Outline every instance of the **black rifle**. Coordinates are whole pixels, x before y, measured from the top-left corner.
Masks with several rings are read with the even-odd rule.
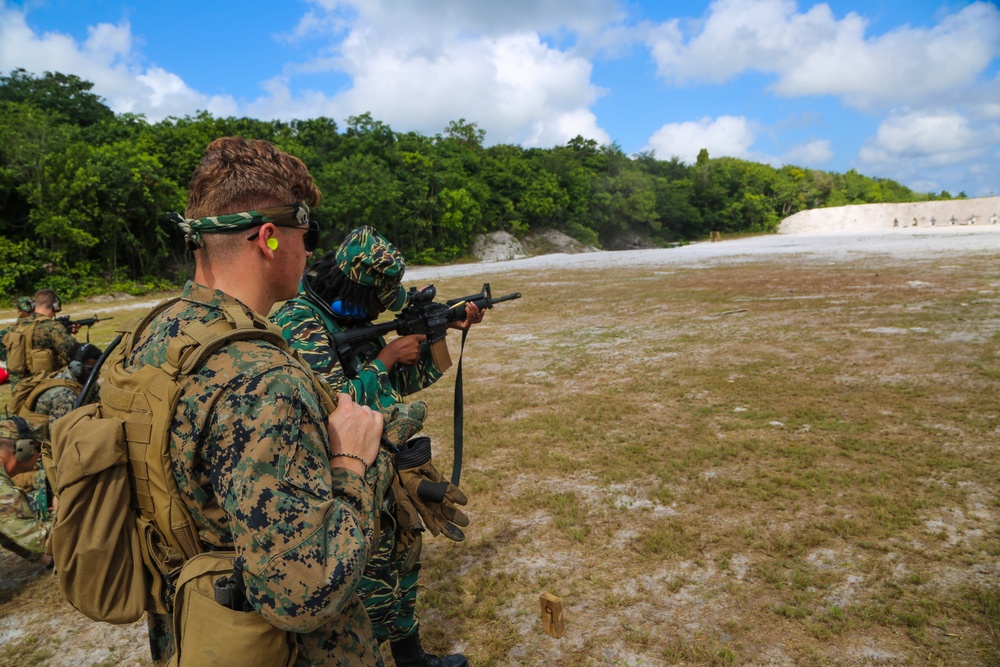
[[[66,329],[72,333],[72,327],[75,325],[79,325],[82,327],[89,327],[100,321],[103,321],[112,319],[111,317],[99,318],[98,317],[84,318],[73,320],[68,314],[63,316],[55,317],[55,321],[60,322]]]
[[[347,378],[355,378],[363,365],[353,352],[359,343],[375,340],[390,332],[394,332],[401,336],[416,334],[425,335],[433,353],[441,348],[435,344],[445,339],[449,322],[466,319],[465,304],[472,301],[479,309],[491,309],[495,304],[520,298],[521,294],[517,292],[493,298],[489,283],[485,283],[480,293],[450,300],[445,303],[435,302],[436,289],[432,284],[420,289],[411,286],[406,298],[406,304],[397,316],[390,322],[359,327],[331,334],[331,342]],[[450,366],[450,359],[434,359],[441,371]]]
[[[391,322],[358,327],[350,330],[330,334],[331,344],[347,378],[357,377],[363,365],[354,350],[361,343],[373,341],[390,332],[395,332],[399,335],[421,334],[426,335],[435,364],[442,372],[452,365],[446,342],[447,324],[453,321],[464,320],[466,316],[465,305],[471,301],[480,309],[491,309],[495,304],[520,298],[521,294],[517,292],[493,298],[489,283],[485,283],[480,293],[450,300],[445,303],[433,302],[437,292],[432,284],[418,290],[412,286],[407,294],[406,305]],[[462,463],[463,417],[462,364],[460,355],[456,377],[454,411],[454,459],[451,481],[455,486],[459,486]],[[329,317],[336,318],[329,306],[312,288],[307,276],[303,281],[308,297]],[[462,345],[463,351],[468,329],[462,332]]]

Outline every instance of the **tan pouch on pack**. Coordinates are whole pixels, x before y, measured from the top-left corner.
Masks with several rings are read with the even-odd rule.
[[[189,559],[181,569],[175,592],[173,618],[175,650],[168,667],[292,667],[297,657],[297,645],[294,634],[272,626],[256,611],[236,611],[215,601],[215,581],[232,574],[236,552],[203,552]]]
[[[32,373],[49,372],[56,370],[55,365],[55,358],[53,352],[48,349],[33,349],[30,356],[29,367]]]
[[[7,360],[6,364],[9,371],[18,375],[25,375],[28,371],[23,331],[9,331],[3,338],[2,342],[7,351]]]
[[[49,543],[60,588],[71,604],[91,619],[111,623],[130,623],[141,618],[146,608],[148,594],[134,513],[131,508],[124,430],[121,420],[103,417],[97,404],[76,409],[54,423],[51,442],[43,443],[42,458],[47,476],[59,501]]]

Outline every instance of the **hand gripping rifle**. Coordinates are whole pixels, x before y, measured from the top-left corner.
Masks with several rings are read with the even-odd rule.
[[[519,292],[493,298],[489,283],[485,283],[480,293],[450,300],[445,303],[435,302],[436,289],[432,284],[420,289],[411,287],[407,295],[405,306],[395,318],[389,322],[360,327],[332,334],[331,341],[346,377],[355,378],[363,367],[361,361],[354,352],[359,343],[375,340],[393,331],[401,336],[416,334],[426,335],[435,365],[443,372],[452,365],[445,341],[448,323],[466,319],[465,304],[471,301],[480,309],[491,309],[494,304],[520,298]]]
[[[472,302],[480,309],[491,309],[495,304],[520,298],[521,294],[517,292],[493,298],[489,282],[484,284],[480,293],[450,300],[444,303],[435,302],[436,290],[432,284],[420,289],[411,287],[407,295],[406,304],[397,316],[390,322],[358,327],[349,330],[330,334],[331,344],[337,355],[346,377],[353,378],[357,376],[363,364],[354,351],[360,343],[376,340],[393,331],[401,336],[413,334],[426,334],[435,365],[443,372],[452,364],[446,340],[448,322],[465,320],[466,314],[465,307],[467,302]],[[454,407],[454,464],[451,481],[455,486],[459,485],[462,460],[463,408],[461,351],[456,376]],[[329,317],[335,317],[329,306],[312,288],[307,277],[302,280],[308,296]],[[462,347],[463,351],[468,329],[462,332]]]
[[[89,328],[98,322],[113,319],[109,316],[104,318],[93,317],[77,319],[75,320],[71,319],[70,315],[64,315],[53,318],[54,320],[62,324],[68,332],[73,333],[72,327],[75,325],[88,328],[87,335],[87,342],[89,342]]]

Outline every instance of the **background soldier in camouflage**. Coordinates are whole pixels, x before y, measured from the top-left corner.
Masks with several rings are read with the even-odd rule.
[[[13,327],[21,319],[28,316],[33,310],[33,303],[31,299],[27,297],[21,297],[16,300],[17,319],[6,326],[0,327],[0,384],[6,383],[9,379],[9,373],[6,368],[7,356],[7,350],[3,343],[4,337]]]
[[[24,418],[35,428],[40,439],[48,440],[52,423],[72,411],[82,388],[101,354],[101,350],[90,343],[78,344],[72,360],[66,368],[60,371],[48,373],[43,372],[21,380],[6,407],[7,415],[19,415]],[[39,463],[36,470],[12,476],[13,482],[27,492],[33,508],[43,520],[48,518],[49,491],[43,466]],[[96,397],[96,392],[92,392],[91,401]]]
[[[26,494],[10,479],[16,474],[33,470],[37,465],[40,454],[40,442],[33,436],[31,441],[34,452],[30,457],[19,461],[16,452],[16,444],[21,438],[17,424],[12,420],[0,421],[0,544],[27,559],[45,565],[50,565],[51,557],[44,552],[51,526],[50,522],[41,519],[33,509]]]
[[[443,375],[435,365],[423,335],[400,336],[387,344],[384,339],[363,344],[356,350],[364,366],[356,378],[346,378],[330,342],[330,334],[369,324],[385,311],[398,311],[404,306],[406,293],[401,283],[406,264],[399,251],[373,228],[366,226],[351,231],[337,251],[319,260],[305,277],[335,317],[331,319],[315,305],[302,285],[299,296],[285,303],[271,318],[282,328],[284,336],[317,373],[326,378],[332,386],[349,392],[358,402],[383,410],[398,409],[398,417],[387,426],[396,445],[421,430],[426,406],[421,402],[405,405],[402,398],[430,385]],[[404,548],[397,542],[404,538],[395,520],[396,508],[390,495],[383,510],[383,531],[376,551],[367,567],[359,590],[380,642],[388,640],[397,666],[460,667],[468,663],[462,654],[439,656],[425,653],[420,642],[416,608],[420,539],[419,533]],[[482,320],[483,312],[469,302],[466,321],[449,324],[460,330]]]
[[[50,388],[43,390],[27,409],[34,413],[47,416],[49,425],[71,411],[102,352],[100,348],[90,343],[79,343],[73,354],[72,361],[63,370],[47,374],[39,383],[50,385]],[[96,391],[91,391],[90,402],[97,397]],[[49,380],[63,381],[63,383],[54,383]]]
[[[19,297],[16,302],[17,320],[4,327],[0,328],[0,361],[6,362],[7,358],[7,352],[2,343],[3,338],[7,332],[11,330],[20,320],[29,316],[34,312],[34,301],[29,297]]]
[[[327,414],[309,370],[286,351],[260,339],[232,342],[222,347],[191,375],[182,375],[182,396],[171,427],[170,454],[182,497],[200,529],[199,536],[208,549],[236,549],[236,570],[242,571],[249,603],[273,626],[296,633],[299,650],[296,665],[381,665],[381,656],[355,588],[371,550],[377,485],[388,481],[386,464],[376,465],[382,416],[342,395],[334,412]],[[308,209],[321,197],[304,164],[265,141],[222,137],[209,145],[191,181],[185,218],[179,220],[188,247],[195,250],[195,280],[186,284],[181,299],[154,317],[140,335],[125,368],[134,370],[146,364],[163,364],[169,344],[185,329],[224,317],[223,308],[235,309],[262,325],[274,302],[292,297],[318,234],[318,225],[308,220]],[[168,616],[150,618],[150,641],[154,660],[165,661],[174,651]]]
[[[60,301],[54,290],[44,289],[36,292],[34,299],[34,311],[26,317],[19,319],[9,330],[24,329],[28,324],[35,323],[32,345],[35,349],[47,349],[53,352],[55,370],[61,369],[68,365],[78,341],[69,333],[63,325],[52,318],[62,309]],[[20,375],[11,372],[10,377],[12,391],[20,379]],[[6,350],[4,350],[4,359],[6,359]]]
[[[32,298],[28,297],[19,297],[16,303],[16,307],[18,312],[18,318],[23,318],[29,316],[34,310],[34,302]]]

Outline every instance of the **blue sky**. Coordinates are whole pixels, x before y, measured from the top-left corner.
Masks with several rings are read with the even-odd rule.
[[[964,191],[970,196],[1000,195],[1000,10],[994,2],[929,2],[922,0],[834,0],[824,3],[790,0],[717,0],[713,2],[642,0],[309,0],[220,2],[185,0],[0,0],[0,70],[61,71],[87,78],[114,111],[142,113],[152,121],[208,110],[216,116],[245,115],[261,119],[331,116],[343,127],[347,118],[367,111],[396,130],[438,134],[453,120],[464,118],[486,131],[486,142],[545,147],[562,144],[577,135],[617,144],[628,154],[652,150],[662,160],[676,155],[690,164],[703,147],[714,157],[728,155],[775,165],[791,164],[838,172],[854,168],[866,175],[895,179],[920,192]]]

